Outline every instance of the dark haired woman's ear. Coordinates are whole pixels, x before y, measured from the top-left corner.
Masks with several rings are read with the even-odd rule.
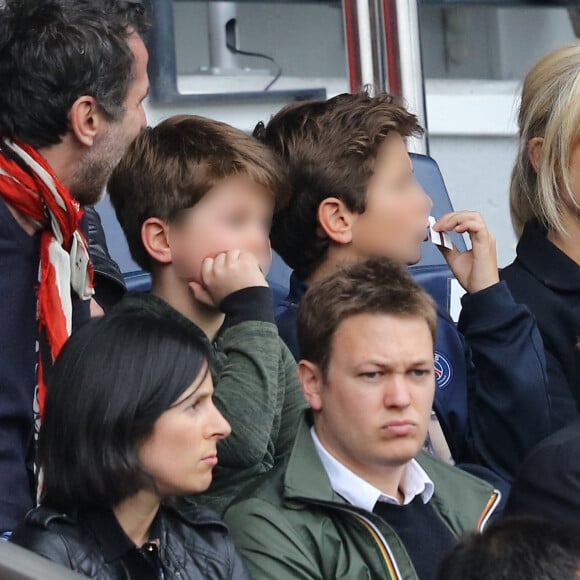
[[[263,121],[259,121],[256,125],[253,131],[252,136],[257,139],[261,141],[264,141],[265,137],[265,125]]]

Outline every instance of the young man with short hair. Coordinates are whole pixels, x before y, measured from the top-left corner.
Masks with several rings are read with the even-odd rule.
[[[8,0],[0,3],[0,291],[0,397],[0,531],[5,537],[34,505],[36,483],[33,472],[34,426],[43,412],[45,376],[73,327],[89,317],[89,302],[92,295],[92,272],[85,237],[79,225],[81,206],[95,203],[101,196],[112,168],[146,123],[142,102],[148,93],[147,50],[141,37],[147,27],[140,3],[117,0],[58,0],[28,1]]]
[[[270,265],[271,253],[268,235],[275,206],[286,194],[284,175],[274,155],[255,139],[224,123],[194,116],[180,115],[144,130],[115,170],[109,183],[111,200],[128,241],[133,258],[152,275],[152,293],[127,295],[117,307],[117,311],[146,310],[158,316],[176,319],[190,332],[210,343],[210,368],[214,382],[216,405],[232,426],[232,435],[218,444],[218,463],[209,492],[194,497],[221,512],[246,481],[271,469],[291,447],[299,414],[306,405],[297,378],[295,361],[278,334],[273,315],[273,297],[265,278]]]
[[[299,366],[300,383],[312,410],[304,415],[292,451],[285,462],[244,491],[224,515],[253,578],[324,579],[381,578],[434,579],[441,558],[459,535],[469,530],[481,529],[499,503],[499,495],[489,484],[444,463],[422,451],[430,419],[435,387],[433,352],[437,314],[432,298],[414,282],[403,266],[380,258],[343,267],[311,287],[299,306],[298,333],[302,357]]]
[[[293,104],[281,110],[260,133],[264,142],[278,154],[288,168],[292,197],[274,219],[271,237],[273,246],[294,271],[286,309],[277,319],[280,334],[297,358],[296,315],[298,305],[309,285],[335,271],[342,264],[382,255],[408,265],[419,261],[432,203],[417,181],[404,139],[422,132],[416,118],[393,97],[384,93],[373,97],[361,93],[340,95],[330,100]],[[434,226],[437,231],[452,231],[469,234],[472,250],[462,253],[455,248],[442,250],[451,270],[467,292],[462,299],[462,311],[457,328],[446,312],[439,312],[436,351],[437,359],[445,362],[446,373],[437,381],[434,408],[454,461],[506,490],[528,450],[549,432],[549,402],[546,390],[546,369],[539,331],[527,308],[514,302],[505,283],[499,282],[494,239],[479,214],[467,210],[442,215]]]

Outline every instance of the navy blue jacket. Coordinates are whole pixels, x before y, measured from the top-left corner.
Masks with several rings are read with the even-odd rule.
[[[36,382],[36,366],[37,362],[36,343],[38,338],[36,314],[37,303],[36,288],[38,281],[39,253],[39,235],[29,236],[16,221],[0,197],[0,434],[0,532],[11,530],[23,519],[26,513],[34,504],[34,479],[32,475],[33,401]],[[76,299],[73,303],[73,321],[75,325],[89,317],[88,303]]]
[[[578,406],[580,402],[580,351],[575,347],[580,337],[580,266],[549,241],[546,237],[546,230],[535,220],[527,223],[517,247],[516,261],[502,271],[501,276],[507,282],[516,301],[527,305],[536,318],[543,341],[546,354],[550,396],[552,429],[556,430],[578,418]]]
[[[580,452],[580,417],[566,427],[558,431],[538,444],[527,457],[515,479],[506,508],[505,515],[523,515],[544,518],[577,528],[579,524],[578,515],[580,511],[580,463],[578,459]]]
[[[509,486],[519,466],[530,449],[550,432],[546,370],[542,342],[533,318],[526,307],[515,303],[506,285],[502,282],[477,293],[464,295],[458,329],[447,313],[439,310],[435,356],[437,386],[434,407],[455,461],[463,468],[491,482],[499,489],[505,491]],[[292,274],[289,293],[284,310],[277,315],[278,332],[298,360],[299,353],[296,331],[296,316],[299,302],[308,287]]]

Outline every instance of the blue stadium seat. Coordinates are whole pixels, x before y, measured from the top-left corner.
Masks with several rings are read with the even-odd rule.
[[[145,292],[151,290],[151,276],[149,273],[142,270],[136,270],[128,272],[124,272],[123,275],[128,291],[134,291]]]
[[[451,281],[455,277],[447,265],[441,253],[435,245],[429,242],[423,242],[421,262],[409,268],[415,278],[433,297],[442,310],[449,312],[451,293]],[[431,157],[418,154],[411,154],[415,174],[420,184],[433,201],[432,215],[437,218],[446,213],[454,211],[440,170],[437,164]],[[452,241],[459,250],[463,251],[467,250],[465,241],[461,235],[451,232]]]

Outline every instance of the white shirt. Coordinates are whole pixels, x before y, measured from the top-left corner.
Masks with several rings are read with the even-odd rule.
[[[377,501],[400,505],[399,500],[392,496],[385,494],[352,471],[331,455],[325,448],[319,439],[313,426],[310,431],[315,447],[329,478],[333,490],[353,505],[372,512]],[[405,467],[399,488],[404,497],[402,505],[408,505],[419,494],[424,504],[428,503],[434,494],[434,485],[432,481],[416,460],[412,459]]]

